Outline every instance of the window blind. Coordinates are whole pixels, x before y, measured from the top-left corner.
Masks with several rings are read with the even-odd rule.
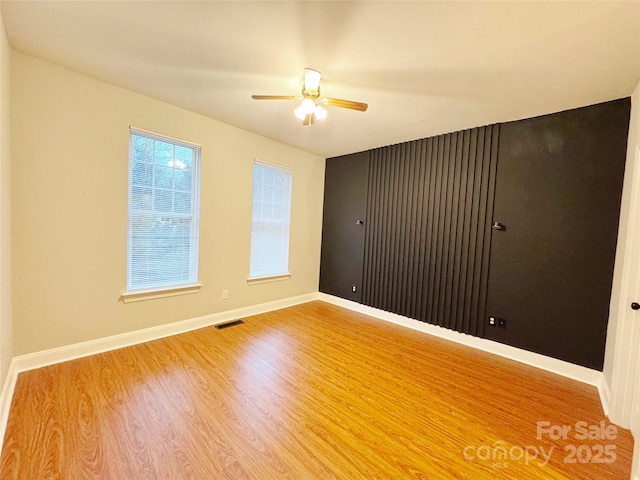
[[[292,175],[288,169],[255,161],[253,172],[253,196],[251,242],[250,269],[250,278],[279,275],[288,273],[289,242]]]
[[[198,258],[200,146],[131,128],[130,133],[129,168],[128,240],[127,291],[167,288],[197,283]]]

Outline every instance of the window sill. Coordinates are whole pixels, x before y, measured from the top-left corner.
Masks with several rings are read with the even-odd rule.
[[[269,283],[278,281],[287,280],[291,277],[291,273],[284,273],[286,274],[271,275],[259,277],[252,277],[247,279],[247,284],[252,285],[265,283]]]
[[[124,303],[128,303],[148,300],[188,294],[198,293],[201,288],[202,284],[192,284],[183,286],[153,289],[133,291],[122,294],[121,298]]]

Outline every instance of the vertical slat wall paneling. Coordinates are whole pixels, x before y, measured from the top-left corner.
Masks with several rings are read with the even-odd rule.
[[[492,125],[371,150],[367,203],[362,302],[367,305],[473,335],[483,336],[484,331],[493,203],[495,187],[499,125]]]

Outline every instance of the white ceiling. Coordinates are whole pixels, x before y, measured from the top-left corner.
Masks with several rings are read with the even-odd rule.
[[[628,96],[640,79],[640,1],[504,2],[352,2],[90,1],[2,1],[2,14],[9,41],[15,49],[236,126],[327,157],[492,123],[519,119]],[[305,128],[293,114],[296,101],[253,101],[250,94],[299,95],[305,66],[322,71],[322,95],[369,103],[369,110],[364,113],[330,107],[327,120]]]

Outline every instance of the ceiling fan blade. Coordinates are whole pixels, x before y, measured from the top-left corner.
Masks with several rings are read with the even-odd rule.
[[[328,105],[344,108],[355,110],[363,112],[367,110],[368,106],[366,103],[357,102],[348,100],[332,98],[327,98],[322,100],[322,102]]]
[[[252,95],[252,99],[259,100],[297,100],[301,98],[301,97],[296,96],[278,95]]]

